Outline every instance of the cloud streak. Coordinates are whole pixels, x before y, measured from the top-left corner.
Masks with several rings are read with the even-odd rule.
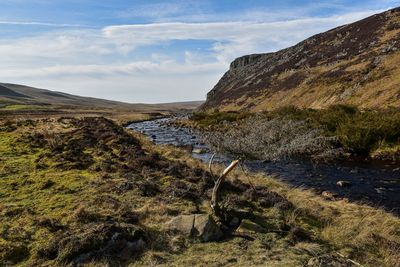
[[[77,24],[68,24],[50,23],[46,22],[28,21],[16,21],[0,20],[0,24],[3,25],[10,25],[29,26],[43,26],[61,28],[95,28],[92,26]]]

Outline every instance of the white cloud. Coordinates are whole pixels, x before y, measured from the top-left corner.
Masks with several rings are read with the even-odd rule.
[[[294,20],[274,22],[228,22],[206,23],[157,23],[141,25],[124,25],[110,26],[103,29],[104,36],[111,41],[122,51],[126,52],[131,51],[140,46],[151,45],[173,40],[209,40],[215,42],[214,49],[219,59],[225,63],[242,54],[273,51],[293,44],[313,34],[318,33],[336,26],[352,22],[377,12],[378,11],[357,12],[343,15],[324,18],[307,18]]]
[[[235,22],[191,23],[156,23],[141,25],[115,25],[101,29],[57,30],[35,36],[15,39],[0,39],[0,81],[20,83],[78,94],[132,102],[160,102],[184,100],[204,99],[206,94],[217,81],[233,59],[244,54],[274,51],[294,44],[309,36],[339,25],[357,20],[378,11],[377,10],[322,18],[306,18],[293,20],[272,22],[253,22],[249,21]],[[174,54],[165,49],[161,52],[138,55],[137,48],[152,45],[158,45],[175,40],[187,41],[194,40],[207,40],[211,43],[208,52],[199,52],[193,47],[189,46],[182,49],[179,61]]]

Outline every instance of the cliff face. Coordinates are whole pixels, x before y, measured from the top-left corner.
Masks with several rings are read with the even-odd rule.
[[[357,105],[361,107],[379,107],[400,106],[400,8],[396,8],[351,24],[345,25],[311,37],[292,47],[272,53],[248,55],[238,58],[231,63],[230,68],[208,94],[206,103],[201,107],[205,110],[217,108],[221,110],[237,110],[242,109],[255,110],[271,109],[287,105],[293,105],[301,107],[323,108],[333,104],[344,103]]]

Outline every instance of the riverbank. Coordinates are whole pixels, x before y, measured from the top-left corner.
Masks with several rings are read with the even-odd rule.
[[[248,253],[248,257],[254,259],[253,264],[257,266],[264,266],[266,258],[269,266],[327,266],[335,263],[328,260],[340,255],[345,255],[356,260],[364,266],[378,266],[367,258],[376,256],[377,249],[389,258],[378,264],[385,266],[396,266],[399,261],[399,252],[400,237],[398,233],[400,229],[400,221],[398,217],[381,209],[357,203],[351,203],[345,198],[327,198],[311,190],[303,188],[295,188],[280,180],[262,173],[248,173],[239,168],[231,174],[230,182],[238,179],[244,183],[263,186],[272,191],[277,192],[294,204],[295,209],[285,214],[286,220],[295,221],[316,235],[320,241],[333,247],[336,251],[332,254],[320,254],[321,247],[307,241],[293,246],[286,247],[290,255],[280,256],[275,249],[267,246],[266,255],[251,250],[261,251],[259,245],[253,244],[249,247],[247,243],[244,253]],[[192,247],[182,255],[173,257],[183,266],[194,265],[206,262],[211,265],[217,263],[228,263],[232,257],[231,253],[235,254],[234,258],[244,254],[243,247],[238,240],[232,240],[221,243],[212,244],[206,247],[199,245]],[[190,166],[197,168],[208,169],[207,164],[201,160],[203,156],[196,153],[190,154],[187,150],[171,145],[155,145],[150,138],[144,141],[144,145],[157,151],[166,158],[185,162]],[[318,254],[319,261],[310,260],[299,265],[293,259],[300,255],[309,254]],[[222,172],[225,166],[224,162],[215,164],[214,169],[216,173]],[[391,240],[389,246],[379,243],[377,235]],[[243,261],[233,261],[232,266],[241,266],[250,264]],[[359,266],[345,259],[341,264],[345,266]],[[357,257],[356,254],[371,254],[363,259]],[[389,229],[394,230],[393,235],[387,235]],[[270,213],[272,217],[280,215]],[[156,143],[162,143],[158,139]],[[326,256],[326,261],[322,260]]]
[[[294,187],[299,187],[311,189],[318,194],[324,195],[331,198],[342,199],[368,204],[372,206],[382,208],[395,213],[399,215],[400,199],[400,170],[397,165],[383,164],[379,161],[372,165],[371,162],[359,161],[315,162],[308,160],[286,160],[274,161],[246,160],[244,165],[248,171],[255,172],[260,172],[285,182]],[[177,147],[181,147],[191,152],[191,156],[207,163],[214,152],[205,144],[204,139],[205,132],[186,127],[179,123],[175,123],[176,118],[164,118],[162,119],[136,123],[130,125],[129,128],[146,135],[152,139],[156,144],[163,145],[173,145]],[[233,159],[222,155],[218,155],[215,161],[226,163]]]

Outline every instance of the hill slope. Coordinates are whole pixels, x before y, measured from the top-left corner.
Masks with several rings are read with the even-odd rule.
[[[114,109],[134,111],[168,111],[180,109],[195,109],[203,103],[200,101],[183,102],[160,104],[131,104],[120,102],[95,98],[78,96],[65,93],[35,88],[27,86],[14,84],[0,83],[0,107],[12,104],[14,104],[48,106],[73,107],[95,109]]]
[[[208,94],[206,103],[201,107],[205,109],[217,108],[221,110],[234,110],[243,109],[254,110],[272,109],[282,106],[291,105],[314,108],[323,108],[332,104],[344,103],[356,105],[362,107],[377,107],[400,106],[400,8],[397,8],[375,15],[351,24],[345,25],[311,37],[292,47],[273,53],[246,55],[233,61],[229,69],[215,86]]]

